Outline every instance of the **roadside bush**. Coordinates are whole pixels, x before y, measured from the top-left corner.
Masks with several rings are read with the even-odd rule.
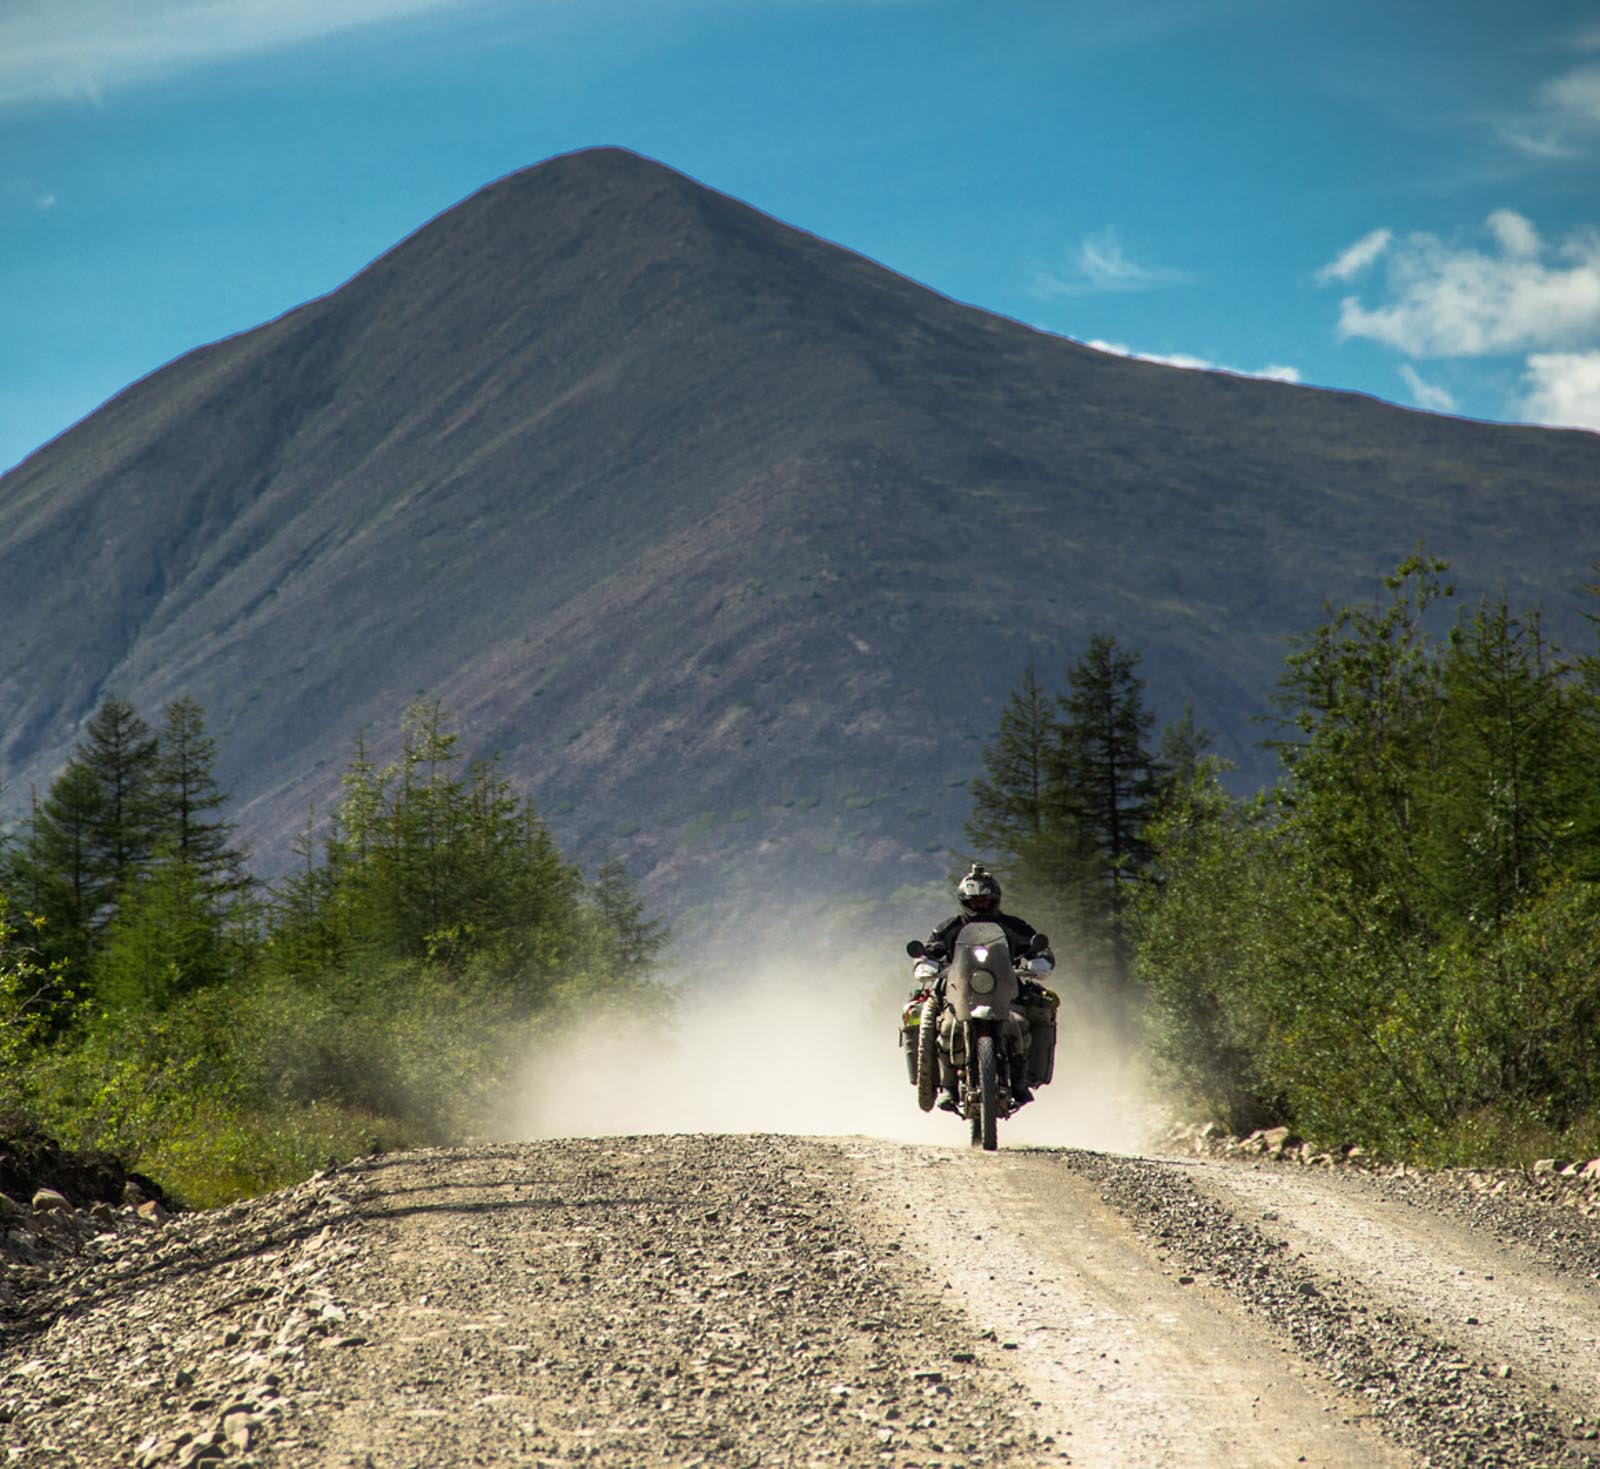
[[[1292,647],[1277,699],[1281,777],[1273,791],[1237,802],[1208,765],[1165,801],[1148,831],[1154,865],[1136,908],[1137,970],[1157,1001],[1152,1040],[1176,1095],[1241,1129],[1279,1121],[1327,1144],[1350,1140],[1391,1156],[1457,1164],[1526,1161],[1530,1151],[1596,1150],[1600,1060],[1593,1043],[1600,1014],[1600,831],[1594,819],[1600,728],[1600,663],[1564,658],[1541,637],[1537,614],[1520,617],[1491,602],[1458,616],[1444,639],[1432,635],[1428,620],[1449,596],[1441,563],[1414,556],[1386,581],[1387,599],[1374,607],[1340,608]]]
[[[345,775],[345,797],[320,840],[308,831],[299,847],[303,865],[263,903],[238,874],[225,823],[202,824],[197,815],[222,799],[189,778],[185,822],[148,833],[132,865],[65,949],[80,958],[47,960],[34,943],[36,924],[16,918],[0,891],[0,1098],[19,1126],[37,1127],[73,1149],[111,1151],[191,1204],[212,1204],[289,1182],[330,1161],[381,1148],[454,1142],[496,1130],[515,1076],[538,1041],[568,1013],[618,1007],[660,1015],[668,999],[650,974],[665,937],[615,861],[603,862],[592,881],[561,857],[545,826],[489,760],[456,771],[456,738],[432,701],[406,711],[398,760],[379,769],[359,743]],[[174,705],[165,745],[139,744],[159,776],[173,749],[208,768],[210,745],[197,752],[199,709]],[[0,868],[13,881],[51,890],[55,848],[36,831]],[[130,706],[117,705],[122,724],[138,727]]]

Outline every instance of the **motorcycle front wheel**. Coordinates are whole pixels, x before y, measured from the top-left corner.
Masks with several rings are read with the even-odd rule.
[[[975,1142],[980,1142],[983,1149],[990,1152],[997,1149],[998,1094],[996,1044],[995,1036],[982,1033],[977,1041],[978,1106],[976,1110],[973,1129]]]

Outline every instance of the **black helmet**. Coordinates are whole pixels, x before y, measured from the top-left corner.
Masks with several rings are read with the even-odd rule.
[[[1000,909],[1001,891],[999,883],[981,864],[974,863],[969,871],[960,881],[955,892],[962,914],[969,920],[992,919]]]

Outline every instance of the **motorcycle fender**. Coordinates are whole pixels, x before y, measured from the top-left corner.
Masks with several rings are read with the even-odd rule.
[[[993,1005],[981,1004],[972,1007],[970,1011],[970,1018],[976,1021],[1002,1019],[999,1011]]]

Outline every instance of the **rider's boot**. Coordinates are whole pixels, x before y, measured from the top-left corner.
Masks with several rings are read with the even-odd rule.
[[[940,1109],[959,1114],[960,1107],[956,1087],[956,1074],[954,1066],[941,1053],[940,1062],[941,1093],[937,1104]]]
[[[1028,1083],[1028,1062],[1026,1057],[1014,1055],[1010,1057],[1010,1091],[1013,1104],[1018,1107],[1031,1102],[1034,1098]]]

